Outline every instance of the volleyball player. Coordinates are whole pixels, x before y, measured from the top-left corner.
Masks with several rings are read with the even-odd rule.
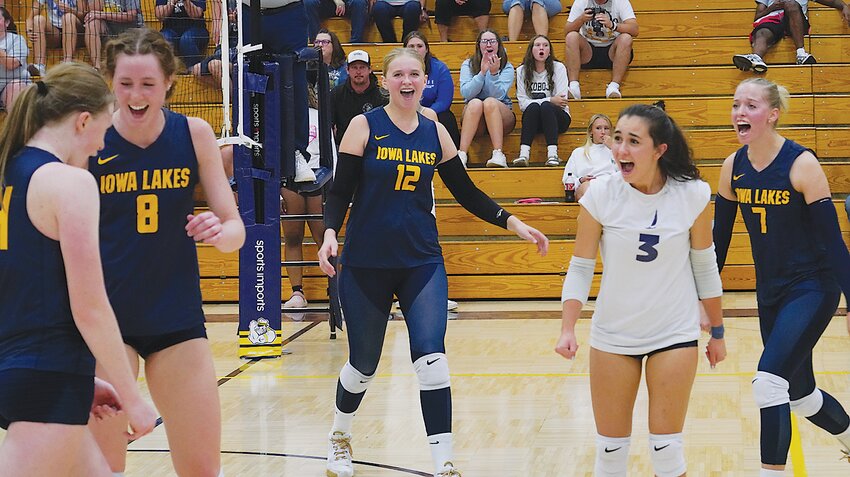
[[[563,324],[555,352],[573,360],[579,345],[573,328],[588,297],[600,244],[602,248],[603,275],[590,332],[590,374],[591,396],[597,431],[594,476],[625,476],[627,472],[633,412],[644,361],[649,401],[649,435],[650,455],[655,475],[662,477],[679,477],[687,472],[682,433],[698,360],[697,343],[700,333],[700,300],[713,324],[706,354],[712,367],[726,356],[721,304],[722,285],[717,268],[711,233],[710,186],[700,178],[684,136],[672,118],[657,106],[635,105],[622,110],[614,131],[612,153],[621,171],[591,180],[581,200],[575,247],[563,288]]]
[[[104,149],[88,165],[101,186],[101,243],[107,287],[134,370],[138,374],[139,357],[145,360],[145,375],[152,398],[162,416],[175,470],[179,476],[222,476],[220,462],[220,405],[211,351],[206,336],[199,281],[196,242],[213,245],[222,252],[236,251],[244,241],[245,232],[227,181],[213,131],[205,121],[177,114],[162,107],[174,86],[178,65],[170,44],[158,32],[136,28],[107,43],[105,73],[112,82],[116,100],[113,127],[107,131]],[[126,442],[104,424],[96,435],[115,472],[122,472],[125,464]],[[193,190],[200,182],[211,210],[194,214]]]
[[[446,309],[448,285],[434,216],[432,182],[435,169],[461,205],[482,219],[513,231],[520,237],[536,244],[540,255],[548,250],[547,238],[500,207],[474,186],[457,155],[457,150],[444,126],[417,113],[425,83],[423,59],[413,50],[396,48],[385,57],[383,85],[390,93],[389,104],[354,118],[342,141],[335,179],[325,209],[325,238],[319,252],[320,268],[331,277],[337,272],[327,259],[338,254],[337,236],[352,198],[354,203],[347,225],[340,277],[340,296],[347,325],[350,358],[341,371],[337,387],[334,423],[329,436],[327,475],[335,477],[352,477],[351,434],[353,417],[377,369],[393,295],[397,296],[408,327],[411,357],[420,385],[420,401],[436,477],[460,476],[452,461],[451,399],[449,373],[444,343],[447,321]]]
[[[55,66],[46,77],[27,88],[19,97],[3,125],[0,143],[0,366],[0,428],[9,429],[0,448],[0,474],[18,476],[110,476],[109,468],[86,425],[91,411],[100,416],[99,405],[122,408],[133,432],[124,436],[136,439],[152,431],[156,417],[153,409],[141,399],[121,343],[117,324],[106,295],[98,247],[98,198],[94,181],[85,169],[89,157],[102,148],[104,133],[111,123],[113,97],[103,79],[93,68],[74,63]],[[116,402],[109,386],[94,379],[95,360],[108,372],[121,400]]]
[[[736,89],[731,117],[741,148],[726,158],[721,169],[716,202],[714,235],[720,269],[724,265],[737,210],[741,209],[750,240],[756,274],[756,286],[761,334],[764,347],[753,383],[754,398],[761,412],[761,477],[783,475],[791,438],[791,410],[838,438],[846,457],[850,451],[850,418],[836,399],[816,386],[812,363],[812,350],[836,311],[841,291],[850,292],[850,256],[843,241],[826,176],[812,151],[780,135],[776,127],[788,103],[788,90],[762,78],[743,80]]]

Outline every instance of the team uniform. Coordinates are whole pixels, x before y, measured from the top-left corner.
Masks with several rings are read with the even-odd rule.
[[[83,425],[87,424],[94,393],[95,360],[75,325],[71,311],[63,258],[59,242],[42,235],[30,220],[26,206],[28,189],[32,175],[45,164],[60,162],[57,157],[41,149],[26,147],[6,164],[5,185],[0,212],[0,427],[7,428],[11,422],[21,421]]]
[[[401,132],[381,106],[365,114],[369,127],[369,138],[362,157],[362,176],[355,195],[346,228],[344,249],[341,256],[340,297],[347,323],[350,354],[348,367],[352,367],[363,384],[375,376],[394,293],[398,297],[409,331],[412,360],[420,378],[421,399],[428,436],[451,432],[451,405],[444,340],[447,321],[446,307],[448,290],[447,279],[434,216],[432,212],[434,200],[431,184],[436,166],[442,159],[442,148],[435,123],[420,114],[418,128],[410,134]],[[337,395],[337,408],[344,413],[353,413],[359,405],[366,387],[355,381],[352,385],[343,378],[351,372],[344,369]],[[445,381],[425,383],[421,377],[436,369],[445,370]]]
[[[750,239],[756,274],[756,283],[761,333],[764,346],[754,386],[762,417],[762,463],[785,465],[790,439],[790,409],[835,435],[847,431],[850,419],[837,401],[828,394],[816,388],[812,365],[812,350],[836,311],[841,291],[827,260],[826,250],[816,234],[811,234],[816,228],[803,194],[795,190],[790,181],[790,170],[796,160],[807,148],[786,139],[775,159],[763,171],[755,171],[748,158],[748,146],[744,146],[735,153],[732,171],[731,185],[744,219]],[[778,378],[787,381],[789,401],[772,401],[761,396],[759,380],[773,384]]]
[[[125,343],[133,347],[143,357],[183,341],[206,336],[202,307],[196,245],[186,233],[187,214],[193,214],[193,192],[198,180],[198,165],[186,116],[163,109],[166,124],[157,140],[145,149],[126,141],[113,126],[107,131],[104,148],[97,157],[91,158],[89,168],[97,180],[101,196],[101,217],[100,242],[108,294],[118,320]]]
[[[679,181],[668,179],[659,193],[649,195],[643,194],[624,181],[622,175],[618,172],[592,180],[580,203],[602,227],[601,250],[604,267],[601,286],[593,316],[590,340],[591,346],[605,352],[639,357],[663,350],[695,345],[700,334],[698,297],[690,259],[690,229],[710,200],[710,186],[701,180]]]

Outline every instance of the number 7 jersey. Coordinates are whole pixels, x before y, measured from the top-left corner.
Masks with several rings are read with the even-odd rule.
[[[651,195],[643,194],[624,181],[621,172],[592,180],[580,203],[602,227],[601,246],[603,274],[591,328],[591,346],[606,352],[627,355],[643,354],[669,346],[698,339],[700,334],[698,298],[690,260],[690,231],[696,219],[709,203],[711,191],[707,183],[697,180],[680,182],[669,178],[659,192]]]
[[[193,213],[193,192],[198,180],[198,165],[186,117],[164,109],[165,125],[159,137],[148,148],[141,148],[125,140],[113,126],[106,133],[104,149],[96,157],[90,158],[89,169],[96,178],[100,192],[101,204],[100,245],[108,294],[124,336],[146,336],[174,332],[203,323],[196,246],[186,232],[187,215]]]

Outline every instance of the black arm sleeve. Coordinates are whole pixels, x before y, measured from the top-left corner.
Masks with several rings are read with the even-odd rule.
[[[324,211],[324,224],[326,228],[332,229],[339,233],[352,198],[361,178],[363,161],[362,157],[346,153],[339,153],[334,178],[333,184],[327,196]]]
[[[809,210],[818,235],[825,246],[827,254],[827,261],[835,276],[837,281],[846,297],[850,297],[850,254],[844,241],[840,230],[837,213],[830,198],[825,198],[809,204]]]
[[[473,214],[485,221],[503,228],[507,228],[507,221],[511,214],[502,208],[494,201],[476,187],[469,177],[460,159],[457,156],[438,165],[437,169],[443,181],[448,189],[456,199],[460,205]]]
[[[735,219],[737,214],[738,204],[736,201],[729,201],[717,193],[715,203],[715,211],[713,229],[713,238],[717,259],[718,271],[722,271],[724,266],[731,240]]]

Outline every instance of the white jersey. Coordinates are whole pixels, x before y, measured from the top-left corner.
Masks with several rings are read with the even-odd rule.
[[[568,175],[571,172],[575,181],[587,175],[591,175],[595,177],[611,174],[618,171],[611,149],[607,146],[603,144],[593,144],[586,148],[583,146],[574,149],[565,166],[562,182],[566,184]]]
[[[601,246],[603,269],[601,287],[593,316],[590,342],[591,346],[605,352],[628,355],[644,354],[675,344],[696,340],[700,337],[698,298],[690,260],[690,230],[696,219],[709,203],[711,191],[708,184],[700,180],[681,182],[669,178],[660,192],[650,195],[641,193],[625,182],[620,172],[592,180],[580,203],[602,226]]]

